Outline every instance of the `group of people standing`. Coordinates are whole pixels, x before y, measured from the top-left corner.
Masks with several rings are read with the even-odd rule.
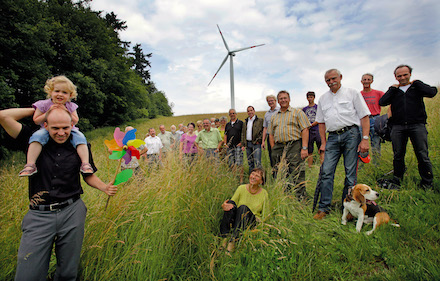
[[[330,212],[335,172],[340,156],[344,156],[345,178],[342,196],[346,196],[350,187],[356,184],[359,153],[368,153],[371,141],[374,158],[380,154],[380,141],[374,129],[375,120],[380,116],[381,106],[391,105],[388,114],[394,158],[394,176],[389,180],[397,185],[401,184],[406,169],[404,160],[408,138],[411,140],[417,159],[422,188],[433,188],[433,172],[429,157],[426,124],[427,118],[423,98],[437,95],[437,89],[418,80],[410,81],[412,69],[409,65],[400,65],[393,71],[398,84],[391,85],[386,93],[372,89],[373,75],[368,73],[362,76],[363,91],[342,87],[342,73],[336,69],[326,71],[324,77],[329,90],[323,94],[315,105],[315,93],[309,91],[306,95],[309,105],[301,109],[290,107],[290,93],[281,90],[276,97],[271,95],[266,97],[269,108],[263,119],[258,117],[253,106],[247,106],[248,117],[243,121],[238,119],[235,109],[229,110],[230,122],[226,117],[209,119],[186,125],[179,124],[179,130],[173,125],[170,132],[166,132],[164,124],[159,126],[160,133],[156,135],[155,128],[150,128],[143,147],[138,149],[150,161],[160,161],[162,153],[178,150],[181,158],[191,162],[198,153],[212,159],[227,158],[228,164],[241,175],[239,182],[243,181],[243,152],[246,151],[249,168],[249,183],[239,186],[234,195],[222,204],[224,214],[220,229],[221,235],[232,235],[226,239],[228,250],[232,250],[239,230],[252,225],[265,218],[268,208],[268,192],[264,189],[265,173],[261,168],[261,149],[268,149],[273,175],[283,173],[287,177],[285,189],[287,193],[294,192],[299,200],[306,199],[305,184],[305,158],[309,166],[313,164],[312,154],[316,143],[322,165],[316,191],[320,192],[319,209],[313,218],[321,220]],[[90,146],[74,125],[78,122],[75,105],[70,100],[76,96],[76,88],[70,80],[63,76],[58,76],[48,80],[45,88],[49,99],[34,104],[34,108],[24,109],[10,109],[0,111],[0,124],[13,140],[13,147],[28,152],[28,162],[19,176],[29,176],[29,211],[23,220],[23,233],[18,254],[16,280],[42,280],[46,278],[52,249],[54,243],[58,262],[55,279],[76,280],[85,222],[86,208],[80,197],[83,192],[79,175],[82,174],[86,183],[110,196],[116,195],[117,187],[110,183],[104,183],[97,177]],[[34,135],[29,127],[19,123],[20,119],[32,115],[36,123],[42,126],[43,130]],[[134,128],[127,127],[128,132]]]

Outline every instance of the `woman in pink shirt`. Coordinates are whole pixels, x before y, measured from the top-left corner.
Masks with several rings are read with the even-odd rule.
[[[187,163],[191,164],[197,154],[197,148],[195,145],[195,141],[197,136],[194,130],[195,129],[195,125],[194,123],[190,123],[187,125],[188,131],[181,136],[180,141],[180,146],[179,148],[180,154],[179,156],[182,161],[183,157]]]

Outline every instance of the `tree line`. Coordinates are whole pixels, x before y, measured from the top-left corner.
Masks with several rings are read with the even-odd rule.
[[[144,52],[139,43],[131,47],[131,42],[124,42],[119,37],[119,32],[127,29],[126,22],[121,20],[112,12],[108,14],[92,10],[89,6],[90,0],[82,1],[60,0],[0,0],[0,109],[15,107],[30,107],[32,103],[46,97],[43,88],[46,80],[55,75],[65,75],[72,80],[78,88],[78,97],[75,102],[79,105],[78,112],[80,116],[79,128],[84,131],[90,130],[96,127],[117,125],[129,120],[141,118],[154,118],[158,115],[171,116],[172,110],[164,93],[156,88],[154,83],[151,79],[149,70],[151,66],[149,59],[153,54]]]

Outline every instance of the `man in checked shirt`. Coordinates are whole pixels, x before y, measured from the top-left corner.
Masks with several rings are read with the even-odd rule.
[[[285,90],[278,92],[277,99],[280,106],[280,110],[272,116],[268,130],[269,136],[269,140],[272,150],[272,159],[274,163],[275,174],[285,165],[287,174],[288,182],[285,192],[289,193],[293,189],[298,200],[308,199],[305,188],[305,171],[304,160],[308,155],[308,140],[310,123],[305,113],[300,109],[290,107],[290,94]]]

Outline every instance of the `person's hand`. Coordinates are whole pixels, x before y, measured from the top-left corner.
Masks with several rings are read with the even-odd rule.
[[[264,150],[265,150],[265,143],[262,143],[261,145],[261,149]]]
[[[233,209],[234,205],[230,203],[226,203],[229,201],[227,200],[226,199],[222,205],[222,209],[225,211],[231,211],[229,210]]]
[[[55,104],[51,105],[50,109],[60,108],[65,109],[67,110],[68,109],[64,106],[66,105],[60,104]]]
[[[116,195],[117,191],[117,186],[113,185],[113,182],[111,182],[105,186],[103,192],[105,192],[107,195],[112,196]]]
[[[320,152],[325,152],[325,148],[326,144],[325,142],[323,143],[322,143],[319,149]]]
[[[301,149],[301,151],[300,155],[302,160],[303,160],[308,157],[308,150],[306,149]]]
[[[358,152],[359,152],[363,153],[368,151],[369,149],[369,144],[368,140],[362,139],[362,140],[359,145],[358,148]]]
[[[244,146],[240,148],[242,149],[240,150],[245,151],[245,147]]]

